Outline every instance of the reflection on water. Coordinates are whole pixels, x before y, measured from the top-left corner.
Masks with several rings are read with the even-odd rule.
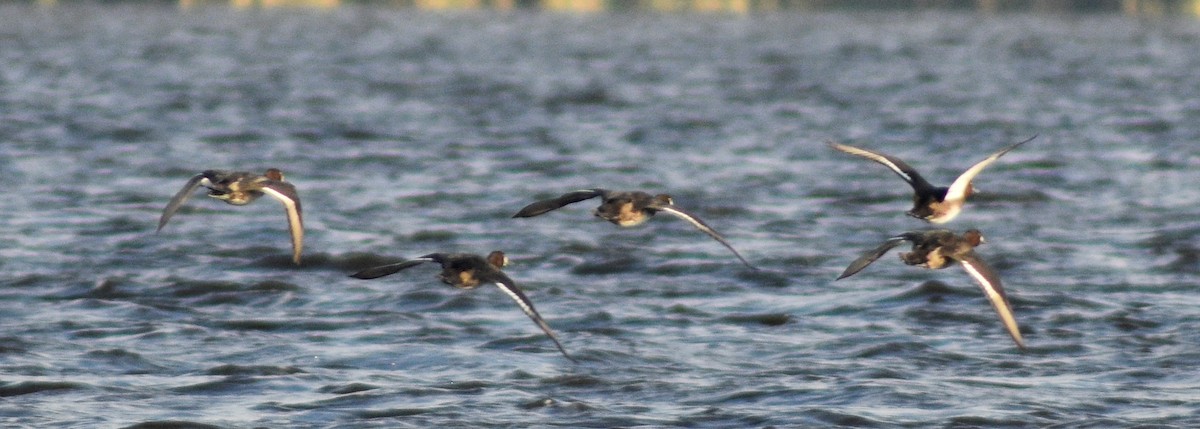
[[[179,0],[182,7],[191,7],[203,4],[216,4],[227,3],[239,8],[296,7],[332,8],[345,4],[369,4],[429,10],[480,9],[506,10],[524,9],[581,12],[623,11],[700,12],[749,13],[789,10],[829,10],[874,9],[911,10],[942,8],[957,9],[973,9],[986,12],[1012,11],[1073,12],[1119,11],[1124,14],[1138,16],[1200,16],[1200,0],[1117,0],[1095,1],[1041,0]],[[40,4],[54,4],[57,0],[39,0]]]

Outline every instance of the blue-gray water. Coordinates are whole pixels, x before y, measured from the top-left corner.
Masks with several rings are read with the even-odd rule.
[[[163,420],[228,428],[275,427],[1196,427],[1200,421],[1200,23],[1189,20],[1140,20],[1105,14],[838,13],[751,15],[432,12],[362,6],[318,11],[67,4],[49,7],[3,4],[0,15],[0,423],[7,427],[113,428]],[[830,138],[896,154],[942,185],[987,153],[1037,133],[1037,139],[1002,158],[976,180],[981,192],[950,228],[981,228],[989,240],[978,252],[1001,273],[1030,348],[1017,351],[971,278],[958,268],[933,272],[905,266],[891,254],[853,278],[832,282],[847,263],[891,234],[927,226],[906,216],[911,191],[884,167],[828,149]],[[572,365],[495,287],[463,292],[438,283],[432,265],[367,282],[346,277],[365,266],[438,251],[485,252],[504,248],[514,261],[508,269],[580,362]],[[300,191],[308,233],[303,267],[292,267],[282,208],[270,198],[239,208],[197,194],[160,234],[153,233],[160,210],[188,177],[208,167],[259,171],[280,166]],[[667,192],[727,236],[764,273],[747,272],[724,248],[678,219],[660,216],[635,229],[620,229],[591,217],[592,200],[531,219],[508,218],[527,202],[587,186]]]

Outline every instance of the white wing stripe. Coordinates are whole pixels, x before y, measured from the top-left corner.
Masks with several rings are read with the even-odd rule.
[[[514,291],[506,284],[499,282],[493,283],[518,304],[525,314],[532,318],[540,319],[539,315],[535,312],[533,308],[528,304]]]
[[[858,148],[834,143],[828,143],[833,147],[838,150],[846,153],[859,156],[864,157],[886,166],[905,180],[911,183],[913,179],[890,160],[883,156],[873,152]]]
[[[966,261],[961,261],[961,264],[964,268],[972,277],[976,279],[999,316],[1006,329],[1020,348],[1024,348],[1024,343],[1020,333],[1019,328],[1009,304],[1005,298],[1000,292],[999,285],[993,285],[989,279],[974,265]]]
[[[303,246],[303,227],[300,213],[297,209],[296,204],[291,198],[276,190],[269,187],[262,187],[261,191],[277,199],[284,205],[287,215],[289,225],[289,229],[292,240],[293,248],[293,261],[299,265]]]
[[[944,199],[946,201],[959,201],[966,198],[966,191],[968,186],[974,178],[988,166],[1010,151],[1036,138],[1036,135],[1028,139],[1009,146],[993,154],[981,161],[977,163],[960,175],[950,186]]]
[[[698,229],[716,240],[733,253],[743,264],[752,269],[758,270],[751,264],[718,233],[710,227],[705,224],[698,219],[686,213],[672,207],[666,206],[664,207],[655,207],[654,209],[674,215],[679,218],[686,220]]]
[[[531,303],[527,303],[517,292],[514,286],[507,285],[501,282],[495,282],[494,284],[511,297],[551,340],[559,351],[568,359],[575,362],[575,359],[570,356],[562,345],[554,332],[539,314],[534,310]]]

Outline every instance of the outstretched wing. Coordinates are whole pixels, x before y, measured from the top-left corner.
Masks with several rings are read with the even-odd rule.
[[[752,265],[717,232],[697,217],[673,205],[666,206],[654,204],[646,207],[652,210],[668,213],[687,221],[698,229],[719,242],[727,248],[746,266],[754,270],[759,270]]]
[[[161,215],[156,232],[159,232],[166,225],[169,220],[176,212],[190,197],[196,189],[200,187],[202,181],[208,178],[204,172],[196,175],[189,179],[187,183],[175,194],[164,209]]]
[[[531,302],[521,290],[517,288],[514,282],[505,275],[501,275],[501,280],[493,283],[502,291],[514,300],[522,310],[552,341],[558,349],[565,357],[573,362],[578,362],[568,354],[553,331],[536,310]]]
[[[889,239],[876,248],[865,253],[849,265],[835,281],[854,275],[881,257],[889,251],[909,239],[903,236],[897,236]]]
[[[535,202],[526,206],[513,216],[513,218],[521,218],[537,216],[562,207],[566,205],[582,201],[602,195],[608,191],[601,189],[588,189],[582,190],[572,191],[555,198]]]
[[[993,154],[981,161],[971,167],[959,176],[955,180],[948,189],[943,201],[961,200],[965,199],[968,187],[974,178],[983,170],[1002,156],[1012,150],[1034,139],[1038,136],[1036,135],[1028,139],[1009,146]]]
[[[1019,348],[1024,350],[1025,346],[1011,307],[1006,297],[999,278],[995,271],[972,252],[960,259],[961,265],[979,284],[988,299],[998,314],[1005,328]]]
[[[426,262],[433,262],[433,259],[427,258],[417,258],[396,263],[379,266],[366,269],[353,274],[350,277],[361,279],[372,279],[382,277],[393,274],[402,270],[416,266]]]
[[[846,145],[841,144],[827,140],[826,144],[838,151],[858,156],[874,161],[887,167],[908,183],[915,191],[920,192],[932,190],[935,187],[928,182],[913,168],[898,158],[881,153]]]
[[[269,180],[262,183],[262,192],[275,198],[282,203],[286,211],[293,248],[293,262],[299,266],[303,245],[303,239],[304,233],[302,221],[302,209],[300,200],[294,186],[290,183],[278,181]]]

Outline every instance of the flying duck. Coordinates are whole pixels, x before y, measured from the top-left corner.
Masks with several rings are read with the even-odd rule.
[[[552,330],[536,310],[532,302],[501,269],[508,264],[508,259],[502,251],[493,251],[485,258],[475,254],[457,253],[433,253],[413,259],[366,269],[350,276],[360,279],[373,279],[393,274],[402,270],[416,266],[426,262],[436,262],[444,268],[438,277],[443,283],[462,289],[473,289],[484,283],[492,283],[514,300],[524,313],[538,325],[567,359],[576,362],[565,350]]]
[[[613,191],[597,188],[569,192],[558,197],[535,202],[526,206],[513,216],[513,218],[524,218],[537,216],[570,204],[601,196],[602,201],[600,206],[593,211],[594,215],[622,227],[629,227],[640,225],[658,212],[664,212],[683,219],[725,246],[746,266],[752,269],[758,270],[745,259],[717,232],[696,216],[676,206],[669,195],[661,194],[653,196],[642,191]]]
[[[998,314],[1006,330],[1020,349],[1025,348],[1018,326],[997,273],[980,258],[972,249],[985,241],[979,230],[972,229],[959,236],[948,230],[910,231],[891,238],[875,249],[867,252],[851,263],[837,279],[838,280],[854,275],[895,247],[906,241],[913,243],[912,252],[900,253],[900,258],[907,264],[933,269],[944,269],[956,261],[976,280]]]
[[[245,172],[238,172],[219,170],[206,170],[192,177],[172,198],[162,212],[156,232],[160,231],[181,206],[188,200],[197,188],[204,187],[208,189],[208,196],[221,200],[233,205],[246,205],[264,195],[270,195],[282,203],[286,211],[293,248],[293,263],[300,264],[304,236],[301,214],[301,203],[295,188],[291,183],[285,181],[280,169],[270,168],[262,175]]]
[[[966,199],[974,193],[972,181],[980,172],[1005,154],[1021,145],[1035,139],[1036,135],[1028,139],[1009,146],[991,155],[975,164],[964,172],[948,187],[938,187],[929,183],[914,169],[898,158],[878,152],[841,144],[830,141],[825,142],[836,150],[868,159],[886,166],[907,182],[914,189],[913,208],[905,214],[936,224],[946,223],[955,218],[961,211]]]

